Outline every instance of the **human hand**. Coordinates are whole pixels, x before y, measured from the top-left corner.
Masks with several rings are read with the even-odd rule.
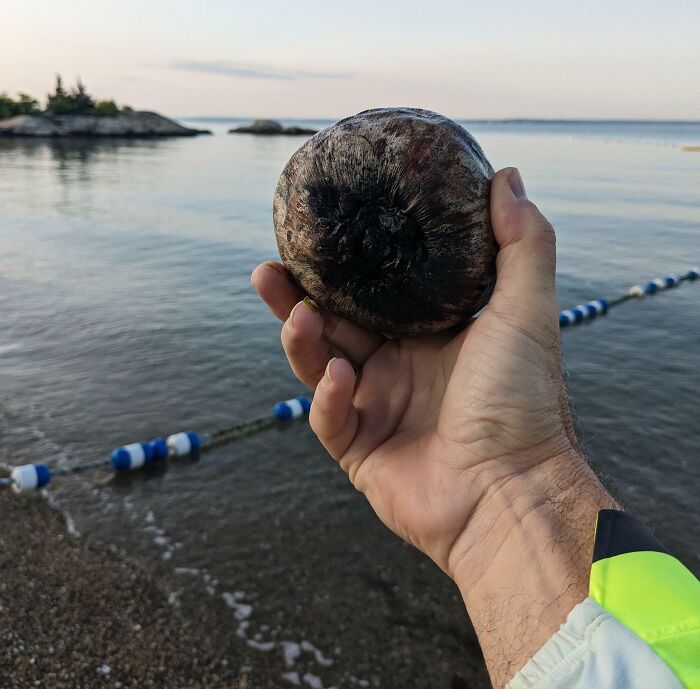
[[[340,463],[355,487],[366,495],[381,520],[401,537],[421,549],[444,570],[452,575],[466,545],[462,538],[476,510],[493,486],[543,463],[575,451],[576,443],[562,379],[559,346],[558,310],[554,286],[555,236],[551,226],[527,199],[517,170],[506,169],[495,176],[492,183],[492,223],[499,246],[496,288],[485,312],[456,336],[436,335],[390,340],[329,314],[318,313],[301,301],[303,295],[287,277],[281,264],[263,264],[253,273],[253,284],[276,315],[285,321],[281,340],[296,376],[316,390],[309,423],[330,454]]]
[[[303,295],[287,276],[281,264],[263,264],[252,273],[253,284],[274,313],[283,320],[282,343],[296,377],[316,390],[309,419],[313,430],[388,527],[428,555],[459,584],[476,627],[495,684],[502,683],[530,647],[511,652],[507,668],[498,671],[486,648],[495,626],[484,617],[484,630],[479,628],[480,605],[490,596],[489,576],[518,595],[518,581],[508,582],[504,572],[508,568],[527,581],[527,565],[504,554],[528,521],[536,524],[534,515],[548,515],[538,526],[541,539],[574,539],[572,547],[552,558],[563,581],[554,581],[550,590],[540,591],[541,608],[549,611],[532,641],[551,633],[585,592],[588,569],[580,564],[580,551],[592,544],[596,508],[612,506],[578,450],[562,375],[555,283],[555,236],[552,227],[527,198],[518,170],[510,168],[498,172],[492,180],[491,219],[498,246],[496,287],[486,310],[457,335],[442,334],[390,340],[330,314],[320,314],[302,301]],[[550,515],[567,504],[564,524],[552,525]],[[501,629],[496,636],[502,649],[509,632]],[[560,597],[553,611],[549,598]],[[532,602],[523,614],[532,616]],[[520,540],[515,547],[530,548]]]

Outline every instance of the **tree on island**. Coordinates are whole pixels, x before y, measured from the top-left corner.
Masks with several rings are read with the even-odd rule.
[[[12,99],[5,91],[0,94],[0,119],[4,119],[20,115],[35,115],[40,114],[41,110],[37,100],[24,93],[19,92],[17,100]]]
[[[113,117],[134,111],[128,106],[118,106],[114,100],[95,100],[87,91],[85,86],[79,76],[76,81],[76,85],[68,91],[64,87],[62,77],[57,74],[54,92],[47,95],[46,107],[42,110],[38,101],[25,93],[17,93],[17,99],[13,99],[5,92],[0,92],[0,120],[22,115],[85,115],[103,117]]]
[[[85,115],[111,117],[134,111],[128,106],[119,107],[114,100],[102,100],[96,101],[87,91],[80,77],[76,79],[76,84],[69,92],[64,88],[62,79],[59,73],[56,78],[56,85],[53,93],[48,94],[45,112],[52,115]]]

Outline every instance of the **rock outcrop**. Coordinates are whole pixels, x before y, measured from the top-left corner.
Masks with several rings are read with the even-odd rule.
[[[294,126],[285,127],[278,122],[273,120],[257,119],[252,125],[230,129],[228,133],[246,133],[262,135],[311,135],[317,133],[317,130]]]
[[[189,128],[154,112],[143,111],[126,113],[111,117],[103,117],[83,115],[22,115],[0,121],[0,136],[52,137],[57,136],[139,137],[194,136],[200,134],[211,134],[210,130],[205,130]]]

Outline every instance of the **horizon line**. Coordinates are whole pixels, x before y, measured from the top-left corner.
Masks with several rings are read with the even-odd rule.
[[[498,123],[507,124],[530,123],[570,124],[585,123],[623,123],[652,124],[656,123],[673,124],[700,124],[700,119],[634,118],[613,117],[605,118],[525,117],[482,117],[478,118],[468,117],[449,117],[456,121],[464,121],[482,123]],[[291,117],[279,116],[213,115],[176,115],[177,119],[198,120],[225,120],[232,119],[239,120],[272,119],[294,121],[331,121],[335,122],[353,115],[346,115],[336,118],[330,117],[300,116]]]

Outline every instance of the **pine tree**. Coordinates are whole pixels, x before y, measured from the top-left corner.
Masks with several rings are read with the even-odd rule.
[[[95,101],[87,92],[84,84],[79,75],[76,80],[76,85],[71,92],[71,97],[74,107],[74,112],[77,114],[89,114],[95,107]]]
[[[63,86],[61,74],[57,74],[56,76],[55,97],[62,97],[66,96],[65,88],[64,90]]]
[[[48,93],[46,111],[51,114],[57,115],[66,114],[70,114],[74,112],[73,103],[70,95],[65,91],[60,73],[56,75],[56,84],[54,93]]]
[[[114,117],[123,112],[131,112],[129,107],[120,108],[113,100],[96,101],[88,92],[80,76],[76,80],[76,85],[68,91],[64,88],[62,77],[57,73],[54,92],[47,95],[46,113],[52,115],[88,115],[108,117]],[[27,101],[23,106],[30,107]]]

